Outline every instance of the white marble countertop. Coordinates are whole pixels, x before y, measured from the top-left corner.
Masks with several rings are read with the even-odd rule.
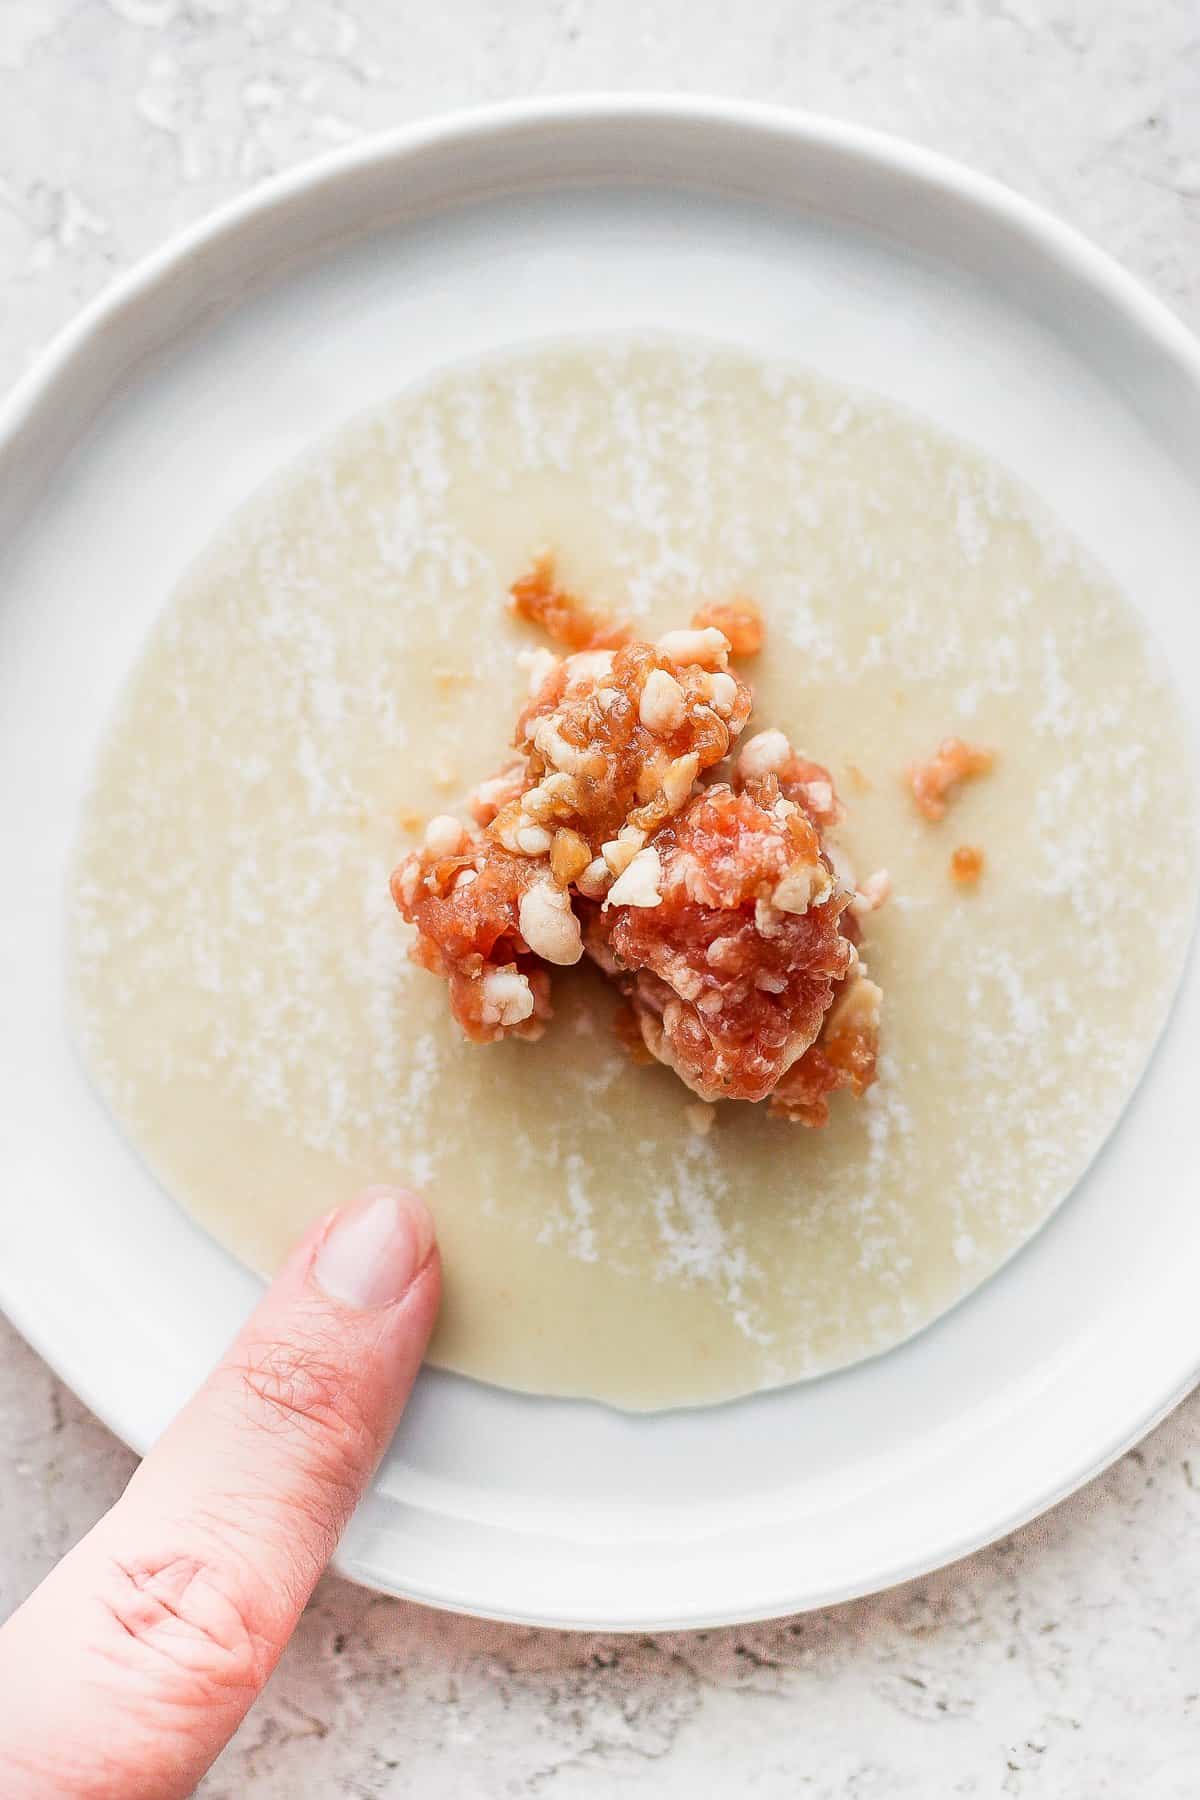
[[[266,175],[359,133],[442,108],[525,93],[604,88],[718,90],[812,108],[896,131],[975,163],[1074,221],[1200,328],[1200,11],[1195,0],[758,0],[737,10],[723,0],[331,0],[2,0],[0,7],[0,386],[15,377],[49,334],[108,279],[185,222]],[[379,1599],[327,1579],[268,1693],[202,1788],[206,1800],[293,1800],[302,1795],[446,1797],[744,1794],[866,1800],[955,1795],[1176,1797],[1200,1790],[1200,1396],[1097,1483],[1024,1532],[934,1578],[822,1614],[747,1629],[629,1639],[584,1637],[488,1625]],[[133,1461],[6,1326],[0,1330],[0,1618],[119,1493]]]

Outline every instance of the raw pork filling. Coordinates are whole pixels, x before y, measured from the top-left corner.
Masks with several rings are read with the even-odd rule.
[[[773,1113],[812,1127],[827,1122],[829,1095],[843,1087],[860,1096],[875,1078],[881,994],[858,954],[861,916],[887,896],[882,871],[857,889],[844,857],[826,838],[843,814],[828,770],[797,753],[777,729],[742,738],[754,703],[750,687],[728,662],[762,647],[762,617],[748,600],[703,608],[690,626],[647,643],[557,585],[552,558],[543,555],[512,589],[513,613],[543,627],[568,653],[526,652],[530,692],[516,724],[513,759],[469,796],[470,823],[442,814],[427,825],[422,847],[398,864],[390,885],[400,913],[417,931],[413,957],[448,983],[451,1010],[469,1039],[538,1038],[551,1017],[551,970],[590,956],[625,996],[619,1034],[630,1049],[668,1065],[701,1100],[767,1101]]]

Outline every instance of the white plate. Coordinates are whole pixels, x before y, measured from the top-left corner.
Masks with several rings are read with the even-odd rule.
[[[260,191],[143,264],[62,337],[0,415],[0,793],[6,851],[0,896],[1,1302],[46,1357],[127,1442],[144,1449],[215,1357],[255,1297],[256,1283],[175,1209],[116,1134],[74,1061],[62,1027],[61,883],[78,803],[104,717],[152,619],[185,563],[247,492],[336,423],[436,364],[523,339],[637,325],[706,333],[876,388],[971,439],[1027,479],[1135,598],[1197,700],[1195,571],[1200,565],[1200,355],[1183,328],[1104,257],[1009,193],[927,154],[842,126],[727,103],[591,99],[504,108],[362,144]],[[1192,969],[1146,1083],[1086,1181],[1031,1246],[955,1312],[901,1350],[832,1378],[726,1407],[647,1418],[515,1395],[431,1372],[338,1561],[352,1578],[437,1604],[536,1622],[614,1628],[710,1624],[813,1607],[922,1573],[1010,1529],[1100,1470],[1194,1384],[1200,1363],[1197,1321],[1200,989]]]

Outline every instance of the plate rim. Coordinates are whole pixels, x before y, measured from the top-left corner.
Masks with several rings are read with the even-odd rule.
[[[218,246],[247,224],[260,223],[367,171],[401,167],[422,155],[537,128],[602,127],[612,133],[631,123],[730,127],[794,154],[835,154],[908,177],[933,197],[956,200],[1016,232],[1031,251],[1104,299],[1200,391],[1200,342],[1164,301],[1083,234],[997,180],[939,153],[869,127],[772,104],[699,94],[601,92],[522,99],[442,113],[376,133],[302,163],[205,214],[114,279],[55,335],[0,401],[0,462],[20,458],[21,440],[55,404],[59,389],[90,362],[104,333],[181,275],[195,252]],[[421,1591],[419,1582],[389,1585],[376,1570],[368,1577],[339,1551],[332,1566],[352,1580],[435,1607],[525,1624],[550,1624],[559,1629],[680,1629],[739,1624],[858,1599],[946,1567],[1036,1518],[1099,1475],[1157,1425],[1200,1382],[1200,1355],[1133,1425],[1014,1513],[976,1528],[932,1558],[921,1552],[912,1561],[816,1595],[782,1594],[771,1604],[663,1620],[548,1619],[544,1613],[482,1608],[460,1595]],[[0,1307],[39,1355],[127,1443],[131,1435],[94,1392],[90,1372],[59,1355],[40,1329],[36,1302],[19,1291],[0,1263]],[[91,416],[112,399],[119,377],[109,375]],[[545,187],[561,185],[547,163]],[[141,1454],[148,1446],[134,1435],[132,1447]],[[66,460],[55,448],[54,469]]]
[[[998,179],[943,154],[890,133],[817,112],[717,95],[603,91],[516,99],[455,109],[365,135],[362,139],[316,155],[216,207],[175,233],[108,283],[54,335],[0,401],[0,456],[6,453],[99,330],[136,305],[195,252],[345,176],[481,137],[509,135],[529,127],[589,124],[616,127],[628,121],[731,125],[757,136],[784,139],[794,148],[829,149],[898,171],[942,193],[982,207],[1014,227],[1051,258],[1067,264],[1126,311],[1171,354],[1182,359],[1200,386],[1200,341],[1164,301],[1085,234]]]

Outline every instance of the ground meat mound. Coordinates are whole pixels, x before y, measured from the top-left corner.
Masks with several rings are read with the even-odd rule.
[[[445,814],[429,822],[422,847],[402,861],[391,878],[395,904],[417,933],[413,957],[447,982],[452,1013],[473,1041],[540,1036],[550,1015],[550,971],[588,955],[623,992],[618,1034],[636,1059],[664,1062],[702,1100],[768,1101],[775,1115],[813,1127],[826,1123],[829,1095],[843,1088],[860,1095],[874,1078],[881,996],[858,957],[859,918],[887,897],[887,876],[881,870],[860,889],[825,837],[843,815],[828,769],[797,753],[781,731],[763,730],[740,744],[752,709],[751,689],[728,665],[731,654],[757,652],[764,634],[758,609],[743,599],[702,607],[689,627],[646,642],[558,585],[552,558],[543,554],[512,589],[511,611],[545,629],[569,654],[528,653],[529,694],[515,724],[513,758],[469,796],[470,823]]]

